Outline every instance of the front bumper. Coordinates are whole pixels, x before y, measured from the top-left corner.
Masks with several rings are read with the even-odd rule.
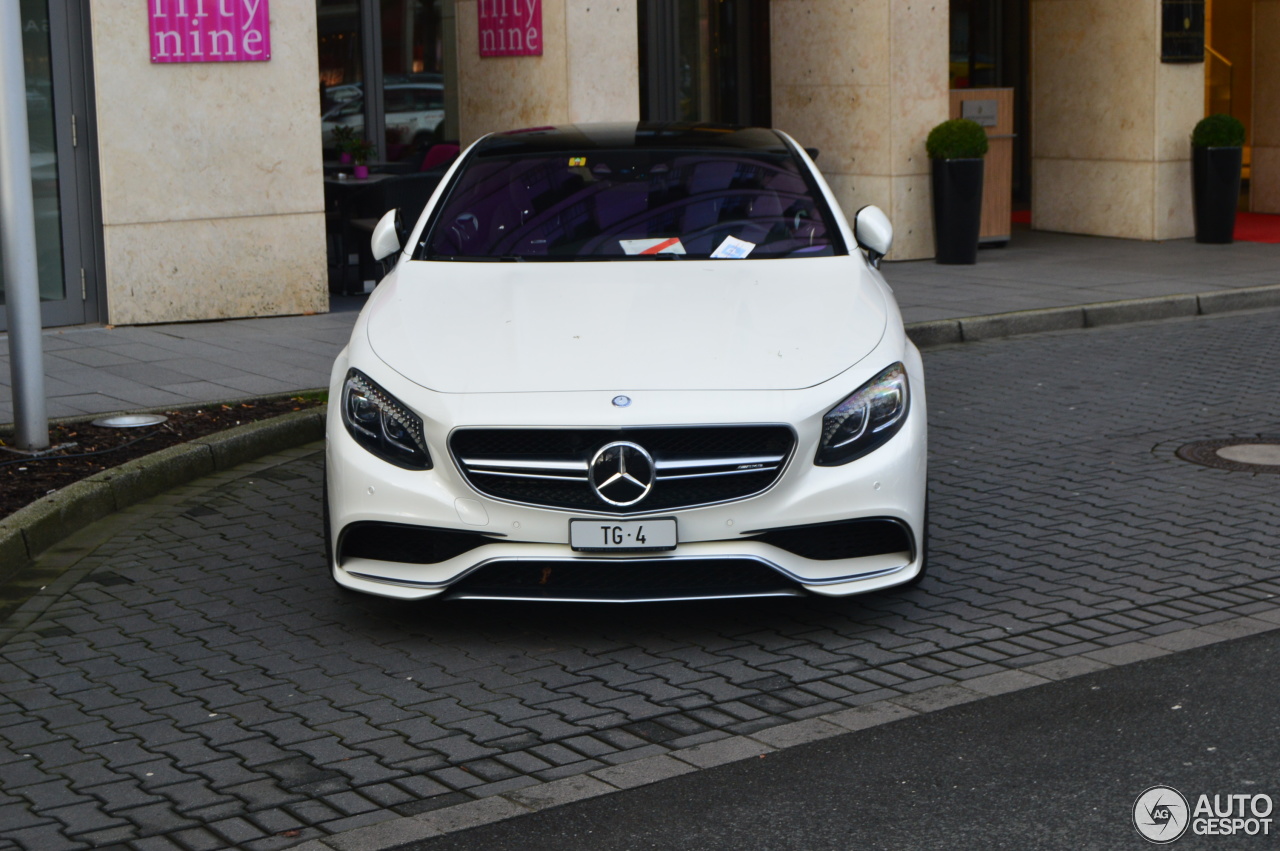
[[[620,601],[678,600],[815,594],[837,596],[868,592],[912,581],[921,570],[926,476],[926,414],[917,354],[913,408],[901,431],[883,446],[857,461],[838,467],[817,467],[812,463],[817,424],[808,421],[797,424],[798,444],[787,468],[773,486],[761,494],[733,502],[652,514],[677,519],[678,545],[667,552],[578,553],[569,546],[570,519],[617,519],[597,514],[508,503],[479,494],[465,480],[443,448],[448,432],[430,435],[435,465],[431,471],[406,471],[377,460],[349,437],[335,405],[329,407],[327,470],[334,580],[352,590],[398,599],[455,598]],[[828,526],[833,523],[854,539],[862,529],[900,530],[900,534],[848,557],[798,552],[792,540]],[[409,545],[399,553],[366,544],[378,531],[406,527],[410,534],[436,536],[447,542],[440,548]],[[798,528],[787,537],[762,532]],[[627,520],[644,520],[648,515],[627,515]]]

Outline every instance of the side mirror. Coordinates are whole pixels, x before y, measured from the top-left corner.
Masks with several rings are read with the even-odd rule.
[[[854,228],[857,245],[866,251],[873,267],[879,268],[881,259],[890,251],[893,239],[893,231],[891,223],[882,210],[872,204],[858,210],[855,216]]]
[[[401,251],[401,244],[396,225],[398,214],[398,209],[392,209],[381,218],[373,230],[371,241],[371,251],[373,259],[380,261]]]

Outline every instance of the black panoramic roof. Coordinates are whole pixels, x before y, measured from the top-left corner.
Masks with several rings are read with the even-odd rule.
[[[763,128],[710,124],[638,122],[567,125],[522,129],[490,135],[479,142],[475,151],[478,156],[571,152],[629,149],[692,149],[786,153],[788,149],[784,141],[775,131]]]

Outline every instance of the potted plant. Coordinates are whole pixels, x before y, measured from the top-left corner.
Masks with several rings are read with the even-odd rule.
[[[332,134],[339,156],[340,163],[347,164],[353,160],[350,147],[356,140],[356,132],[353,126],[338,125],[333,128]]]
[[[351,143],[349,147],[355,163],[353,170],[355,179],[366,179],[369,173],[367,163],[369,155],[374,151],[375,147],[374,143],[368,140],[360,140]]]
[[[937,125],[929,134],[926,141],[926,151],[931,160],[936,256],[936,262],[943,264],[975,264],[981,220],[984,157],[989,147],[986,133],[980,125],[969,119],[952,119]]]
[[[1239,120],[1227,114],[1215,114],[1202,119],[1196,124],[1191,138],[1193,149],[1193,185],[1195,228],[1195,240],[1200,243],[1232,243],[1241,183],[1242,149],[1245,139],[1245,128]]]

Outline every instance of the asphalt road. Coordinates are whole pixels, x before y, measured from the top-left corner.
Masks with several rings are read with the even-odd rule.
[[[732,764],[402,847],[403,851],[471,851],[502,848],[529,851],[631,851],[639,849],[683,849],[687,851],[741,851],[745,849],[1108,849],[1149,847],[1131,823],[1134,800],[1151,785],[1169,785],[1187,797],[1193,812],[1199,795],[1265,794],[1280,804],[1280,633],[1270,632],[959,706]],[[1270,834],[1242,835],[1195,835],[1198,820],[1171,847],[1191,849],[1269,849],[1280,847],[1280,810],[1271,814]],[[1177,808],[1167,836],[1175,835],[1187,812]]]

